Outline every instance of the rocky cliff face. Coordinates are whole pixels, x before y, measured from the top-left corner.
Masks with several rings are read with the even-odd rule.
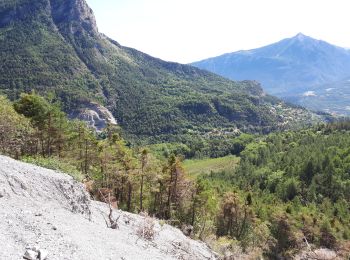
[[[204,259],[211,260],[217,259],[216,254],[209,249],[205,244],[190,239],[183,235],[180,230],[167,225],[160,225],[158,221],[154,219],[124,212],[117,210],[113,211],[113,217],[117,219],[119,228],[115,229],[108,228],[105,221],[108,217],[109,210],[106,204],[92,201],[82,185],[74,180],[68,175],[17,161],[0,155],[0,246],[1,244],[0,259],[23,259],[24,255],[28,260],[43,259],[58,260],[65,259],[76,260],[117,259],[132,260],[136,259],[173,260],[177,259],[200,260]],[[144,228],[151,228],[154,236],[150,240],[141,235]]]
[[[53,22],[59,27],[64,23],[68,24],[67,29],[73,34],[83,30],[98,37],[98,31],[94,15],[92,11],[84,0],[37,0],[33,1],[27,0],[3,0],[0,4],[0,27],[3,27],[17,21],[22,21],[27,19],[31,19],[35,16],[47,21],[52,18]]]
[[[95,18],[93,12],[84,0],[49,0],[52,16],[54,22],[62,32],[74,35],[81,33],[86,33],[94,37],[98,37],[99,35],[97,27]]]
[[[109,110],[103,106],[98,104],[99,103],[92,102],[90,103],[85,105],[84,108],[77,110],[70,114],[71,119],[72,118],[76,118],[83,121],[87,122],[90,127],[94,129],[95,129],[96,132],[100,132],[109,125],[113,126],[117,125],[117,121]]]

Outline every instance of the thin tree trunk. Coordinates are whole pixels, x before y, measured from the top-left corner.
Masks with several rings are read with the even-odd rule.
[[[178,200],[177,197],[177,190],[178,174],[178,169],[176,165],[175,168],[175,172],[174,187],[173,195],[175,198],[175,204],[177,205],[178,202],[176,201]]]
[[[148,154],[147,150],[143,150],[142,152],[141,161],[141,177],[140,194],[140,211],[143,211],[143,193],[144,183],[145,169],[147,162],[147,154]]]
[[[120,192],[120,203],[124,203],[124,189],[125,181],[125,177],[122,176],[121,181],[121,185],[119,186],[121,186],[119,190]]]
[[[161,181],[159,182],[160,186],[158,197],[158,210],[160,215],[164,218],[165,218],[164,210],[163,199],[163,184]]]
[[[128,181],[128,196],[127,207],[127,211],[129,211],[130,213],[131,208],[132,192],[132,185],[130,181]]]
[[[196,207],[195,202],[195,192],[193,192],[192,195],[192,202],[193,200],[192,207],[192,214],[191,225],[194,226],[195,218],[195,205]]]
[[[143,190],[144,180],[143,169],[142,171],[141,180],[140,195],[140,210],[142,213],[143,209]]]
[[[88,141],[89,140],[85,139],[85,157],[84,172],[85,176],[88,176]]]
[[[171,204],[172,190],[173,174],[171,170],[171,172],[169,185],[168,192],[167,207],[168,213],[167,211],[167,216],[169,220],[171,217]]]
[[[40,136],[41,150],[42,156],[45,157],[45,153],[44,142],[44,138],[42,133],[41,132]]]
[[[63,133],[62,124],[62,116],[60,116],[59,121],[59,130],[58,139],[59,137],[58,144],[58,157],[61,158],[62,156],[62,144],[64,143],[63,136],[62,131]]]
[[[80,170],[82,174],[83,172],[83,163],[82,159],[83,161],[82,148],[82,132],[81,127],[79,124],[78,137],[78,142],[79,156]]]
[[[48,134],[47,139],[47,151],[48,157],[51,157],[51,131],[52,127],[51,124],[52,126],[51,118],[52,120],[51,115],[51,113],[49,113],[48,116],[48,123],[47,136]]]
[[[242,237],[241,236],[243,235],[244,230],[247,220],[247,210],[245,206],[244,211],[244,218],[239,231],[238,237],[237,237],[238,239]]]

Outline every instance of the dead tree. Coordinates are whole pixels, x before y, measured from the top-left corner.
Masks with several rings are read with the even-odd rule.
[[[105,220],[107,227],[113,229],[119,229],[118,221],[121,215],[119,215],[115,220],[113,217],[113,209],[111,203],[110,196],[110,192],[108,195],[108,202],[107,200],[103,195],[101,191],[99,191],[101,195],[101,196],[105,201],[106,205],[107,203],[109,207],[109,212],[108,216],[109,224],[108,222],[105,218]]]

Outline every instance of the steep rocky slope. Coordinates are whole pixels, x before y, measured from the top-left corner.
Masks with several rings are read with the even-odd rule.
[[[87,259],[122,259],[126,260],[143,259],[216,259],[216,254],[209,249],[205,244],[190,239],[183,235],[181,231],[165,224],[161,225],[158,221],[137,215],[131,214],[117,210],[113,212],[114,218],[118,218],[119,229],[107,228],[105,220],[109,211],[107,204],[91,201],[82,184],[76,182],[68,175],[17,161],[0,155],[0,243],[1,247],[0,254],[0,259],[22,259],[24,255],[40,251],[43,256],[47,254],[47,259]],[[142,232],[149,223],[154,224],[154,240],[148,240],[142,237]]]
[[[234,82],[214,74],[191,66],[162,61],[133,49],[122,46],[115,41],[98,32],[94,15],[84,0],[6,0],[0,2],[0,92],[7,94],[13,100],[22,92],[28,92],[34,89],[41,93],[54,92],[60,99],[66,112],[73,113],[93,101],[100,103],[109,109],[130,139],[145,140],[157,142],[181,139],[180,135],[187,135],[189,132],[203,134],[215,128],[238,128],[251,131],[270,131],[284,126],[314,122],[321,119],[304,110],[300,113],[294,113],[292,122],[286,119],[288,117],[284,111],[295,108],[265,94],[258,83],[250,81]],[[285,108],[276,113],[272,110],[279,102]]]

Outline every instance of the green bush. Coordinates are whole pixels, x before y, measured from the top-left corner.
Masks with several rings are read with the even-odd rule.
[[[34,157],[25,157],[21,158],[22,161],[46,168],[65,173],[71,176],[76,180],[78,181],[82,181],[83,177],[83,175],[78,171],[76,167],[70,164],[69,162],[65,162],[58,158],[50,157],[52,158]]]

